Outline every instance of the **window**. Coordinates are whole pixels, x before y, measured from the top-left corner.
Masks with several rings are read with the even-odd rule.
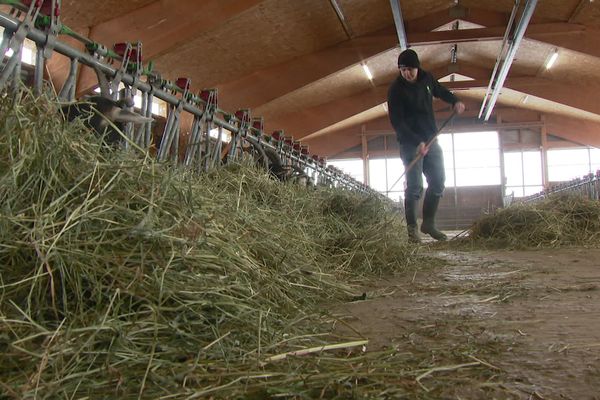
[[[443,149],[446,173],[446,186],[470,186],[501,185],[500,158],[498,133],[494,131],[486,132],[453,133],[441,135],[438,140]]]
[[[397,201],[403,196],[405,184],[405,179],[402,175],[404,172],[404,167],[400,157],[384,159],[373,159],[369,160],[369,181],[372,188],[386,195],[391,199]]]
[[[568,181],[588,174],[595,171],[600,162],[600,158],[597,150],[592,153],[591,149],[582,148],[570,149],[550,150],[547,152],[548,156],[548,176],[550,182]]]
[[[224,143],[228,143],[230,142],[232,137],[232,133],[228,130],[224,128],[222,128],[221,141]],[[219,128],[214,128],[209,131],[209,136],[214,139],[218,139],[219,132]]]
[[[35,43],[31,40],[26,38],[23,43],[23,47],[21,53],[21,61],[26,64],[35,65],[36,61],[37,48]],[[5,53],[7,57],[11,57],[14,53],[12,49],[9,48]],[[3,35],[4,31],[4,27],[0,27],[0,35]]]
[[[327,162],[327,164],[337,167],[345,173],[349,175],[356,180],[360,182],[364,182],[363,175],[363,161],[360,159],[350,159],[348,160],[332,160]]]
[[[515,197],[521,197],[540,192],[543,188],[542,183],[542,170],[541,153],[538,151],[521,151],[517,152],[508,152],[504,153],[504,167],[506,182],[505,195],[509,195],[514,192]]]
[[[163,100],[153,96],[152,101],[152,114],[159,116],[166,117],[167,115],[167,103]],[[139,89],[134,97],[134,107],[141,110],[142,102],[142,95]],[[125,85],[121,82],[119,85],[119,90],[124,89]],[[101,89],[97,86],[94,90],[95,93],[100,93]]]

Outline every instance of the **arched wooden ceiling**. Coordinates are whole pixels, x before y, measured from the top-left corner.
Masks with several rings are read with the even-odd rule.
[[[218,87],[220,107],[232,112],[240,108],[251,108],[253,116],[264,116],[267,131],[279,129],[309,144],[313,153],[333,157],[359,144],[361,130],[390,130],[385,107],[387,88],[397,74],[398,42],[389,0],[336,0],[346,20],[343,26],[330,0],[131,0],[63,0],[63,23],[107,46],[117,42],[142,40],[146,60],[155,59],[155,67],[167,79],[190,77],[194,90]],[[600,0],[540,0],[538,4],[496,106],[504,121],[532,123],[531,117],[546,121],[548,133],[579,143],[600,147],[600,103],[596,100],[600,85]],[[420,54],[423,66],[441,79],[454,72],[470,79],[446,83],[469,105],[468,118],[476,118],[497,57],[514,0],[400,0],[409,44]],[[85,90],[95,83],[93,75],[89,70],[79,81],[79,91]],[[54,79],[60,80],[66,69],[64,63],[49,64]],[[543,65],[556,48],[560,55],[554,67],[548,71]],[[367,80],[360,63],[366,63],[374,74],[374,81]],[[458,44],[458,63],[451,64],[451,46]],[[448,29],[458,19],[460,30]]]

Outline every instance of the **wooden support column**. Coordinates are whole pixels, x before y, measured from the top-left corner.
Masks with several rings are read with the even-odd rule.
[[[366,127],[363,123],[361,126],[361,139],[362,157],[363,165],[363,182],[369,186],[369,161],[368,144],[366,132]]]
[[[547,152],[548,148],[546,119],[543,114],[541,117],[542,126],[541,127],[541,146],[540,146],[542,174],[542,184],[544,188],[548,188],[549,180],[548,171]]]

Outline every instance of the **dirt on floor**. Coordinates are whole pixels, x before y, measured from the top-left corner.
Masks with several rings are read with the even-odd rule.
[[[433,251],[432,255],[446,261],[424,270],[413,271],[365,286],[366,299],[347,303],[335,311],[343,321],[335,328],[339,334],[354,334],[369,339],[368,352],[394,347],[401,351],[420,353],[425,372],[415,379],[420,391],[435,398],[470,399],[600,399],[600,249],[559,249],[523,251]]]

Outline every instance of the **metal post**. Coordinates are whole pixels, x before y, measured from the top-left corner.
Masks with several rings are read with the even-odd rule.
[[[488,122],[498,97],[503,86],[521,41],[523,38],[528,25],[537,4],[537,0],[527,0],[523,14],[517,26],[515,33],[515,37],[508,51],[507,56],[498,74],[498,78],[489,102],[487,105],[484,120]]]
[[[404,50],[408,48],[408,43],[404,25],[402,13],[400,4],[400,0],[390,0],[391,7],[393,15],[397,33],[400,47],[401,50]]]

